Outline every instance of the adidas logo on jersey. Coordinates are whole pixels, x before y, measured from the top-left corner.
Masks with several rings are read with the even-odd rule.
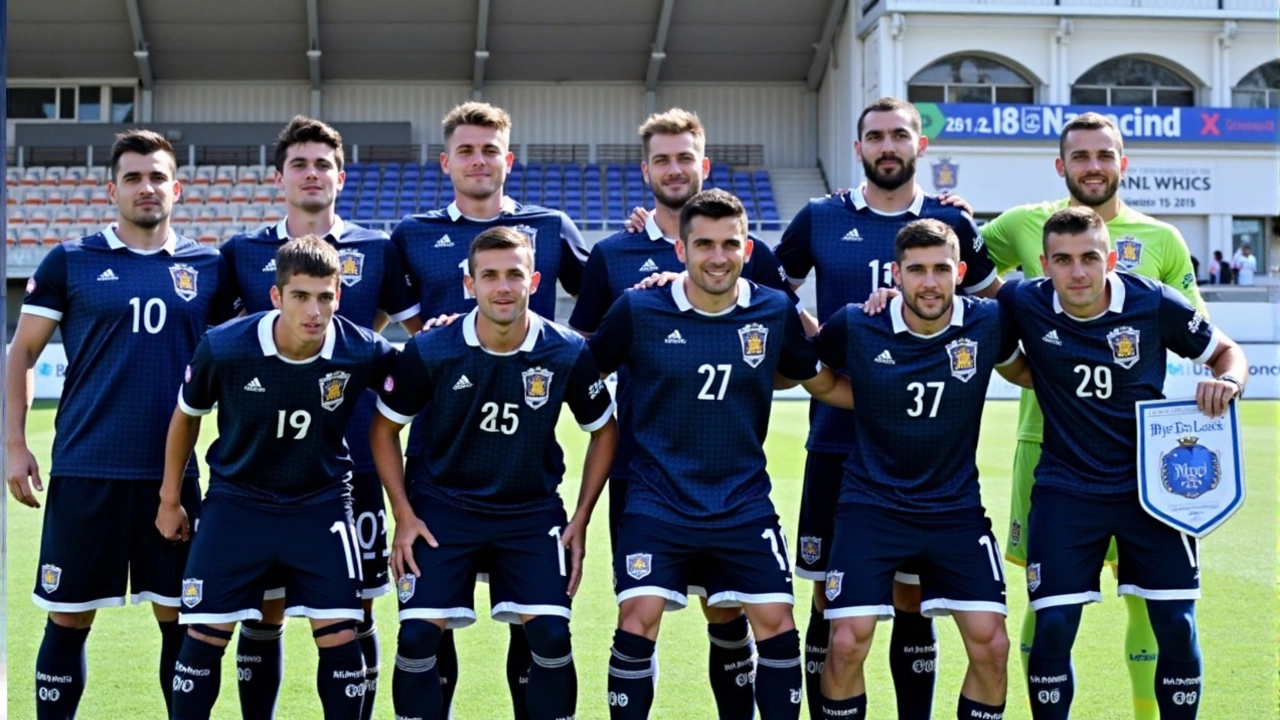
[[[686,344],[686,340],[682,336],[678,329],[672,331],[665,339],[665,344]]]
[[[1047,343],[1058,346],[1062,346],[1062,343],[1055,329],[1052,329],[1042,337],[1042,340]]]
[[[852,228],[842,237],[842,241],[857,242],[862,242],[862,238],[856,228]]]
[[[653,272],[657,272],[659,269],[656,263],[650,258],[645,261],[645,263],[639,268],[639,272],[647,272],[651,273]]]
[[[97,281],[114,281],[120,278],[114,273],[112,269],[108,268],[97,277]]]
[[[454,247],[454,244],[447,234],[438,239],[433,248],[449,248]]]
[[[896,364],[889,351],[886,349],[875,358],[874,362],[889,365],[894,365]]]
[[[271,258],[267,264],[263,267],[262,272],[268,272],[272,273],[276,272],[277,267],[275,258]]]
[[[453,390],[462,390],[472,388],[474,387],[472,383],[464,373],[452,387]]]
[[[245,391],[260,393],[265,392],[265,388],[260,382],[258,378],[254,377],[249,383],[244,386]]]

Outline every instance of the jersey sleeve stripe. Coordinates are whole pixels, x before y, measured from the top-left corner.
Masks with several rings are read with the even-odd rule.
[[[982,291],[993,283],[998,277],[997,271],[993,270],[985,279],[977,283],[971,284],[967,284],[962,286],[967,293],[972,294]]]
[[[1214,327],[1211,337],[1203,353],[1192,361],[1195,363],[1203,365],[1206,364],[1220,343],[1221,338],[1221,334],[1218,328]]]
[[[178,395],[178,405],[182,412],[191,416],[203,416],[209,414],[213,409],[199,409],[191,407],[185,400],[181,389],[180,387]]]
[[[414,305],[407,309],[397,313],[388,315],[389,321],[392,322],[400,322],[421,313],[421,308],[420,303],[415,303]]]
[[[376,407],[383,416],[392,421],[402,425],[410,424],[413,420],[415,416],[409,415],[403,415],[393,410],[385,404],[382,398],[377,398]]]
[[[787,281],[796,287],[803,286],[806,281],[806,277],[797,278],[793,277],[788,274],[787,277]]]
[[[616,402],[611,401],[610,405],[600,418],[586,425],[580,424],[581,429],[587,432],[593,432],[603,427],[614,414],[616,407]]]
[[[44,317],[55,321],[60,322],[64,314],[59,311],[35,305],[25,304],[21,306],[21,313]]]
[[[1008,365],[1015,361],[1022,353],[1021,348],[1019,347],[1015,347],[1009,357],[1001,362],[996,363],[996,367],[1003,367]]]

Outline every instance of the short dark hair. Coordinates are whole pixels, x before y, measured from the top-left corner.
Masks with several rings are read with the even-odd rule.
[[[1123,156],[1124,152],[1123,143],[1123,136],[1118,126],[1107,116],[1094,112],[1086,112],[1071,119],[1063,125],[1060,135],[1060,157],[1066,158],[1066,143],[1069,132],[1080,130],[1111,130],[1117,141],[1117,150],[1119,155]]]
[[[735,219],[741,232],[745,235],[747,231],[747,214],[744,206],[738,197],[724,190],[716,188],[700,192],[692,197],[682,208],[679,217],[679,233],[682,240],[688,241],[692,218],[705,217],[715,220],[731,217]]]
[[[142,155],[149,155],[156,152],[165,152],[172,158],[174,171],[176,175],[177,160],[171,143],[162,135],[156,131],[141,128],[127,130],[116,135],[112,146],[111,155],[112,181],[116,180],[119,168],[119,161],[121,156],[126,153],[134,153]]]
[[[505,110],[490,104],[476,101],[470,101],[454,107],[442,120],[444,143],[448,152],[451,139],[457,127],[467,125],[485,127],[495,129],[509,141],[509,136],[512,123],[510,116]]]
[[[511,227],[503,226],[496,226],[488,229],[476,236],[471,243],[468,256],[468,273],[474,277],[477,254],[483,251],[515,248],[527,250],[529,268],[532,273],[534,265],[534,250],[530,239],[523,233]]]
[[[705,152],[705,129],[697,114],[680,108],[671,108],[663,112],[650,115],[644,123],[638,127],[638,131],[641,138],[644,151],[644,159],[647,163],[649,156],[649,145],[651,138],[655,135],[680,135],[687,132],[692,135],[695,147],[699,153]]]
[[[1089,207],[1081,206],[1070,206],[1054,213],[1044,224],[1042,239],[1042,245],[1047,255],[1047,243],[1051,234],[1064,235],[1082,235],[1091,230],[1098,230],[1104,240],[1110,238],[1105,223],[1099,215]]]
[[[960,259],[960,251],[958,237],[952,227],[936,219],[920,219],[911,222],[900,229],[895,238],[894,244],[896,261],[901,263],[906,251],[913,248],[947,246],[953,259],[958,263]]]
[[[333,149],[337,168],[340,172],[344,165],[343,141],[339,132],[329,125],[319,120],[298,114],[286,125],[277,138],[274,150],[274,163],[277,171],[283,172],[289,149],[293,145],[310,142],[324,144]]]
[[[905,111],[910,118],[912,129],[919,135],[922,131],[922,120],[919,112],[912,103],[893,97],[881,97],[866,106],[859,116],[857,123],[857,138],[861,140],[865,117],[869,114],[875,112],[886,112]]]
[[[340,273],[340,260],[336,250],[328,243],[314,235],[306,235],[298,238],[291,239],[279,248],[276,257],[275,285],[282,290],[294,275],[302,275],[318,278],[336,278]]]

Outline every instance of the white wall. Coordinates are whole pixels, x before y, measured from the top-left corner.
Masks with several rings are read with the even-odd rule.
[[[859,79],[863,70],[862,42],[855,35],[854,13],[849,12],[842,23],[833,46],[831,57],[819,91],[818,128],[818,154],[831,187],[852,187],[855,170],[853,143],[856,138],[856,121],[860,108],[857,99],[861,96]]]
[[[212,83],[187,83],[157,82],[153,97],[153,122],[280,122],[282,125],[296,114],[310,113],[310,92],[308,83]]]

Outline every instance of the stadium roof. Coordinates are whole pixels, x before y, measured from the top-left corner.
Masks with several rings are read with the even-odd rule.
[[[144,87],[154,81],[310,80],[315,85],[328,80],[447,81],[576,81],[745,82],[811,81],[823,71],[831,35],[848,0],[350,0],[220,0],[216,2],[174,2],[170,0],[12,0],[8,1],[9,77],[42,79],[141,77]]]

